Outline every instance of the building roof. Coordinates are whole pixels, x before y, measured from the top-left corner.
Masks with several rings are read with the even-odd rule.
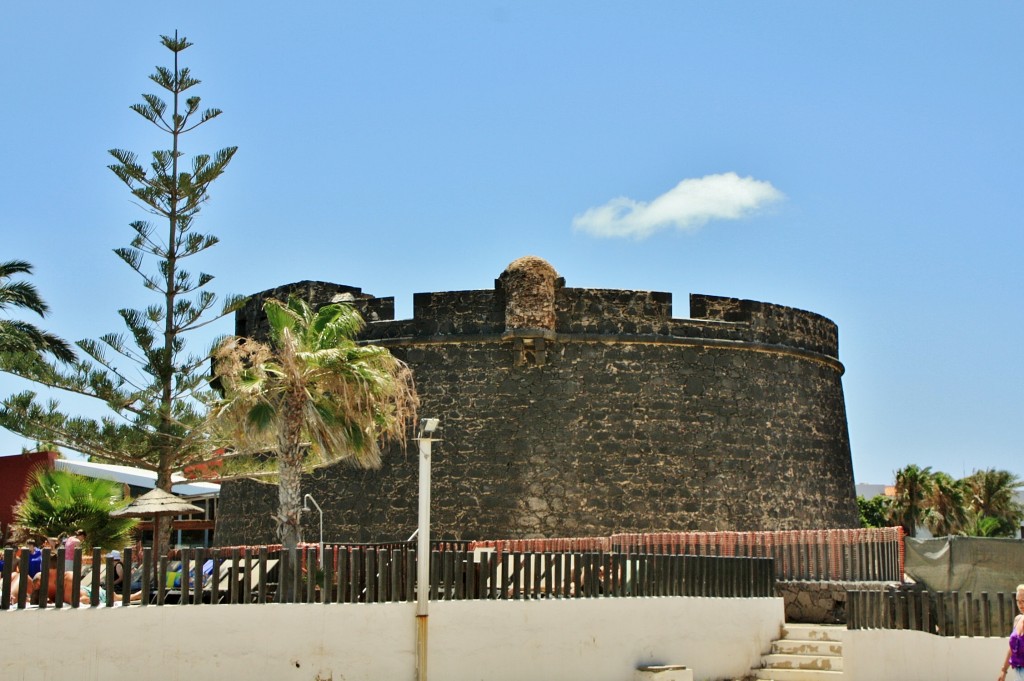
[[[877,484],[859,483],[856,486],[856,492],[857,496],[861,496],[866,499],[870,499],[878,496],[895,497],[895,487],[892,485]]]
[[[65,459],[58,459],[55,463],[56,468],[89,477],[110,480],[137,487],[151,489],[156,487],[157,472],[126,466]],[[219,496],[220,484],[205,482],[189,482],[181,474],[175,473],[172,477],[172,492],[185,498],[205,498]]]

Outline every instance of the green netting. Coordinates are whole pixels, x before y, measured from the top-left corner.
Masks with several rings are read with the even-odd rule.
[[[905,568],[907,575],[931,591],[954,591],[978,593],[1013,592],[1018,584],[1024,583],[1024,541],[1010,538],[985,538],[952,536],[932,539],[905,538],[906,557]]]

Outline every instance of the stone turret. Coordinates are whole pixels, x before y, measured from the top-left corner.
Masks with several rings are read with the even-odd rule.
[[[556,290],[564,284],[550,264],[541,258],[534,256],[526,256],[513,261],[500,276],[496,282],[496,289],[504,293],[505,305],[505,329],[532,329],[555,330],[556,320]]]

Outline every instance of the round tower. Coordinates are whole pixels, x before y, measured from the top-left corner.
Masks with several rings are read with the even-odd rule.
[[[547,261],[529,255],[514,262],[497,278],[494,289],[415,294],[413,319],[391,320],[392,299],[378,299],[346,286],[359,308],[376,317],[364,331],[365,341],[384,345],[413,368],[421,401],[421,415],[442,420],[433,455],[432,519],[436,535],[463,539],[608,535],[617,532],[838,528],[858,526],[836,325],[820,315],[773,304],[704,295],[691,295],[689,318],[673,318],[671,293],[568,288]],[[410,451],[392,451],[379,471],[357,471],[342,463],[309,476],[302,484],[322,505],[331,540],[373,541],[406,538],[416,526],[417,457]],[[216,540],[222,544],[272,539],[275,490],[255,483],[224,484]],[[258,330],[258,317],[251,312],[238,331]]]

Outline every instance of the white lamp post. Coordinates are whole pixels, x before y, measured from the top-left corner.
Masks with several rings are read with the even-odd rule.
[[[311,503],[314,505],[319,514],[319,546],[318,559],[319,567],[323,568],[324,552],[323,525],[323,513],[321,508],[319,505],[311,495],[307,493],[304,496],[304,503],[302,511],[307,512],[311,510],[307,504]]]
[[[419,479],[417,557],[417,677],[418,681],[427,681],[427,636],[430,552],[430,517],[431,447],[434,440],[433,435],[439,424],[439,418],[425,418],[421,420],[417,438],[419,445]]]

